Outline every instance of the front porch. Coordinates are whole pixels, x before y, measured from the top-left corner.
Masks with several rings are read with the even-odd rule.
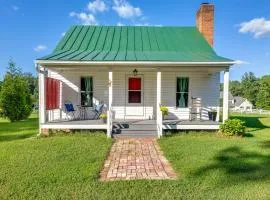
[[[100,66],[98,72],[95,67],[89,66],[74,67],[62,65],[57,66],[40,66],[39,80],[40,90],[40,132],[43,129],[63,129],[106,130],[108,137],[112,137],[114,126],[117,123],[129,123],[133,125],[132,121],[141,121],[136,124],[137,129],[131,129],[141,132],[146,130],[140,128],[141,123],[147,123],[151,121],[151,127],[149,131],[155,132],[158,137],[162,137],[162,131],[170,129],[187,130],[215,130],[219,129],[219,111],[220,113],[219,96],[220,72],[224,71],[224,93],[223,121],[228,118],[226,103],[226,99],[228,99],[228,91],[229,72],[227,68],[219,67],[184,67],[175,68],[125,67],[115,67],[114,69]],[[107,123],[105,124],[102,120],[96,119],[76,120],[72,118],[70,114],[66,112],[64,103],[68,100],[77,108],[88,103],[87,108],[87,112],[91,113],[96,105],[104,102],[103,113],[107,115]],[[59,95],[53,98],[57,101],[55,108],[48,109],[47,101],[48,95],[48,85],[46,85],[46,78],[50,78],[59,81]],[[191,103],[194,96],[201,100],[201,114],[199,118],[195,119],[191,119]],[[163,121],[160,109],[161,105],[168,108],[168,115]],[[208,112],[214,109],[217,113],[217,118],[213,121],[209,120]],[[88,86],[83,86],[82,77],[91,77]],[[181,79],[189,81],[185,83],[185,91],[181,91],[183,86],[183,82],[177,83]],[[78,109],[75,109],[75,115],[79,115]],[[180,103],[179,97],[183,98]],[[133,72],[136,68],[136,74]]]
[[[116,119],[112,121],[113,127],[113,132],[114,136],[119,136],[117,137],[126,136],[144,136],[157,137],[157,127],[156,120],[144,120],[132,119],[126,120],[120,119]],[[54,129],[59,130],[63,129],[74,130],[107,130],[108,125],[104,123],[100,118],[95,120],[84,120],[62,121],[54,121],[45,123],[41,125],[43,129]],[[164,120],[162,128],[164,130],[218,130],[220,123],[215,121],[205,120],[198,121],[182,120]]]

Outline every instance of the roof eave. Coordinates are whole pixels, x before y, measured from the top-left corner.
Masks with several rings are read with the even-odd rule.
[[[208,62],[183,62],[163,61],[69,61],[49,60],[37,60],[36,59],[35,64],[48,66],[59,65],[64,65],[68,66],[71,65],[75,65],[80,66],[78,65],[86,66],[84,65],[95,66],[136,66],[140,65],[147,66],[154,66],[158,67],[163,66],[195,66],[193,65],[200,66],[222,66],[226,67],[231,66],[238,63],[236,61],[232,61]]]

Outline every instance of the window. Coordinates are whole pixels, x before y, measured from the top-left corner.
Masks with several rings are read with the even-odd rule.
[[[128,103],[141,103],[141,78],[129,78],[128,83]]]
[[[178,77],[177,79],[177,83],[176,100],[176,107],[182,108],[186,108],[188,107],[189,91],[189,78],[187,77]]]
[[[93,81],[92,77],[81,77],[81,105],[84,106],[88,106],[92,107],[93,105]]]

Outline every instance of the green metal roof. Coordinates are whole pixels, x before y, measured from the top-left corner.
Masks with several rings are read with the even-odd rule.
[[[37,60],[66,61],[153,61],[190,62],[230,62],[231,60],[217,55],[196,27],[164,27],[116,26],[86,26],[78,25],[76,26],[72,26],[61,40],[55,49],[50,55],[43,57]]]

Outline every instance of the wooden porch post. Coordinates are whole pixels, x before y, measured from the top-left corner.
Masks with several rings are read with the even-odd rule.
[[[113,95],[113,73],[111,69],[109,72],[109,77],[108,81],[109,80],[108,86],[109,91],[108,104],[108,108],[107,121],[108,125],[107,130],[107,137],[110,138],[111,138],[112,132],[112,111]]]
[[[163,128],[162,116],[162,112],[160,111],[161,99],[161,73],[160,69],[157,73],[157,94],[156,101],[157,103],[156,108],[157,118],[156,116],[157,120],[156,118],[157,122],[157,125],[158,137],[161,137],[163,133],[162,133],[163,131],[162,126]]]
[[[44,124],[46,121],[46,83],[45,79],[46,75],[46,69],[44,67],[40,66],[38,66],[39,72],[39,131],[40,135],[42,132],[41,128],[41,124]]]
[[[223,97],[223,123],[228,119],[229,115],[229,68],[227,68],[224,72],[224,80]]]

